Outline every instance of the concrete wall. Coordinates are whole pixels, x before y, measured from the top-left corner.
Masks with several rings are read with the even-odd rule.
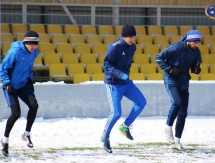
[[[35,93],[39,104],[39,108],[38,112],[37,117],[50,118],[75,117],[86,117],[103,118],[108,116],[110,111],[109,105],[107,99],[103,86],[103,82],[90,82],[83,84],[63,84],[59,83],[55,84],[51,84],[47,83],[43,84],[35,84]],[[191,81],[190,88],[190,99],[188,113],[191,116],[215,116],[215,82]],[[159,81],[149,82],[150,81],[138,82],[134,82],[137,86],[143,93],[147,100],[147,105],[143,111],[140,116],[166,116],[168,113],[171,104],[170,99],[166,91],[164,86],[163,81]],[[10,108],[8,107],[2,91],[0,91],[0,120],[8,118],[10,114]],[[122,103],[122,116],[127,116],[132,108],[133,104],[132,102],[125,98],[123,98]],[[22,112],[22,116],[26,117],[28,109],[22,101],[20,101]]]

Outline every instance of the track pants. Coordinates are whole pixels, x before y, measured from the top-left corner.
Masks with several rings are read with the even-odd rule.
[[[167,78],[167,76],[164,80],[166,89],[171,99],[171,102],[172,104],[169,111],[167,120],[166,124],[170,126],[173,126],[173,124],[177,116],[177,119],[175,129],[175,137],[180,138],[181,138],[182,134],[185,124],[185,120],[187,116],[187,112],[189,100],[189,90],[188,92],[189,85],[189,81],[185,83],[182,84],[177,82],[173,79]]]
[[[105,88],[107,92],[108,99],[111,111],[108,119],[107,120],[103,133],[102,138],[104,140],[109,140],[110,133],[113,127],[118,120],[121,116],[122,112],[121,105],[121,101],[123,97],[124,96],[128,98],[130,100],[134,102],[134,105],[130,113],[127,118],[126,118],[124,123],[126,126],[130,126],[134,121],[137,117],[142,111],[146,104],[146,100],[145,98],[139,89],[134,85],[133,81],[129,81],[124,85],[117,85],[105,84]]]

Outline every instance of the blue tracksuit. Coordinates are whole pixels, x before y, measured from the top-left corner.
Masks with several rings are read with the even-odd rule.
[[[121,101],[124,95],[127,98],[135,103],[129,115],[126,119],[124,123],[126,126],[130,126],[141,112],[145,106],[146,104],[146,100],[142,93],[141,92],[133,83],[133,81],[129,80],[125,80],[121,79],[122,75],[125,74],[129,75],[133,56],[136,49],[136,45],[135,44],[129,45],[125,42],[123,38],[120,38],[120,39],[111,44],[108,48],[105,59],[104,59],[105,87],[107,94],[110,106],[111,111],[109,117],[105,126],[102,138],[104,140],[108,140],[110,135],[110,133],[114,125],[121,116],[122,112],[121,107]]]
[[[199,49],[197,48],[194,50],[189,49],[186,44],[186,36],[183,40],[177,43],[171,45],[164,50],[159,53],[156,58],[156,61],[160,67],[164,70],[164,83],[167,91],[171,99],[172,104],[170,110],[168,114],[168,118],[166,124],[170,126],[172,126],[177,116],[176,129],[175,135],[177,138],[181,138],[181,137],[185,123],[185,120],[187,116],[187,112],[189,97],[189,82],[190,78],[189,71],[190,67],[192,72],[193,71],[196,64],[201,62],[201,54]],[[177,69],[181,70],[180,76],[174,77],[170,74],[170,70],[174,68],[178,68]]]

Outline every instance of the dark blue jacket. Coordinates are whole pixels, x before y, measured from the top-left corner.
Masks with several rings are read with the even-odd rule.
[[[133,56],[136,50],[136,46],[135,44],[129,45],[125,42],[123,38],[121,37],[120,39],[116,41],[109,45],[107,52],[106,51],[106,56],[104,60],[104,69],[105,77],[104,82],[109,84],[124,85],[127,81],[121,79],[121,78],[124,73],[128,75],[129,77],[130,69],[131,65]]]
[[[200,65],[201,59],[201,53],[199,49],[200,48],[197,48],[194,50],[189,49],[186,44],[186,37],[182,39],[182,41],[169,45],[168,47],[159,53],[156,57],[156,61],[159,66],[164,70],[164,77],[166,77],[173,78],[170,73],[170,70],[174,68],[181,70],[181,74],[178,77],[174,78],[177,81],[181,83],[184,83],[190,80],[189,69],[191,68],[192,73],[194,70],[195,64],[196,66],[198,62]]]

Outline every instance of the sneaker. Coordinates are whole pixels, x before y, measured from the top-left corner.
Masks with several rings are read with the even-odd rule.
[[[174,143],[172,146],[172,148],[176,149],[180,151],[185,151],[185,149],[180,142],[178,145],[178,143]]]
[[[104,148],[108,153],[112,153],[112,148],[110,146],[110,141],[108,140],[102,140],[101,138],[101,143],[102,143]]]
[[[165,134],[168,141],[172,144],[176,143],[175,142],[173,135],[173,134],[172,130],[168,130],[166,127],[165,132]]]
[[[124,127],[122,123],[119,127],[119,129],[122,135],[126,136],[129,140],[133,140],[133,138],[128,127]]]
[[[29,148],[33,148],[33,143],[32,143],[30,135],[29,136],[25,136],[25,133],[23,133],[22,138],[21,136],[22,140],[26,141],[27,145]]]
[[[8,143],[3,143],[2,138],[1,140],[1,144],[3,148],[2,147],[2,152],[4,156],[8,157],[9,156],[8,147],[9,147]]]

